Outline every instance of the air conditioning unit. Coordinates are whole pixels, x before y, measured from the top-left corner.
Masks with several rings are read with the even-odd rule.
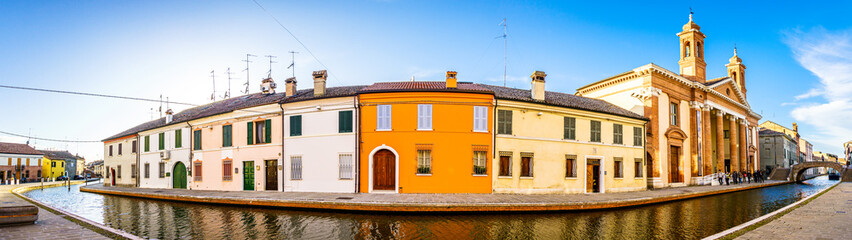
[[[164,160],[168,160],[170,157],[170,152],[169,150],[165,150],[165,151],[160,152],[160,158]]]

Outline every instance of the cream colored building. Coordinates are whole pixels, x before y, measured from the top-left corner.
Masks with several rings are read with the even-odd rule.
[[[496,99],[496,116],[494,126],[496,134],[493,166],[493,190],[498,193],[579,193],[635,191],[647,189],[647,181],[644,166],[643,129],[647,119],[640,115],[601,100],[544,90],[545,73],[536,71],[531,77],[531,90],[526,90],[486,85],[480,85],[493,91]]]
[[[111,186],[138,187],[138,179],[134,177],[134,171],[131,170],[137,165],[138,143],[137,132],[145,126],[155,121],[149,122],[132,128],[103,140],[104,144],[104,185]]]
[[[718,183],[715,178],[719,173],[753,171],[759,159],[757,148],[757,121],[762,117],[753,111],[746,98],[745,66],[736,51],[724,68],[725,76],[712,79],[705,78],[707,65],[704,59],[704,36],[690,14],[689,21],[678,34],[679,56],[679,74],[651,63],[579,88],[576,95],[605,100],[651,119],[646,128],[647,167],[654,187],[662,187]]]

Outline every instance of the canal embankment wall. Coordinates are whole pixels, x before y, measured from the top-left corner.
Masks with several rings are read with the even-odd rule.
[[[64,215],[68,219],[86,228],[114,239],[143,239],[128,233],[85,218],[75,214],[47,204],[24,195],[27,192],[47,188],[60,187],[64,187],[72,185],[83,184],[88,182],[84,180],[76,180],[78,181],[62,182],[54,182],[47,184],[33,185],[18,187],[10,190],[10,192],[16,196],[53,213],[59,215]]]
[[[509,212],[554,212],[596,210],[640,206],[702,197],[774,186],[791,183],[786,181],[771,181],[763,183],[711,186],[693,186],[634,192],[599,194],[539,194],[535,195],[513,194],[398,194],[316,193],[266,192],[213,191],[199,190],[167,189],[155,189],[95,186],[81,187],[79,191],[86,192],[149,199],[223,205],[331,211],[419,213],[466,212],[486,213]]]

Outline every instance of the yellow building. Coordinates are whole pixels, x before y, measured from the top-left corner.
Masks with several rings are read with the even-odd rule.
[[[544,90],[545,73],[536,71],[532,76],[532,88],[528,90],[482,85],[494,92],[496,101],[495,148],[492,179],[494,192],[501,193],[579,193],[635,191],[647,189],[644,158],[643,133],[647,119],[640,115],[601,100]]]
[[[66,151],[58,151],[38,150],[44,153],[42,164],[42,177],[43,177],[49,180],[54,180],[58,177],[65,175],[65,157],[72,156],[71,154]]]

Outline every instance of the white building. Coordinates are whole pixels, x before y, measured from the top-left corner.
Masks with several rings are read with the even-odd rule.
[[[326,70],[313,72],[314,88],[295,92],[284,100],[282,106],[284,113],[284,159],[283,190],[294,192],[356,192],[355,181],[356,144],[358,128],[356,122],[358,118],[356,108],[357,103],[355,95],[358,90],[365,86],[353,86],[326,88],[325,83],[327,75]],[[295,79],[288,79],[287,84],[288,91],[295,90]]]
[[[138,182],[134,170],[136,167],[137,161],[138,145],[137,140],[138,140],[136,132],[143,127],[153,123],[154,120],[132,128],[103,140],[104,144],[104,186],[113,186],[134,187],[138,186]]]
[[[138,178],[140,179],[139,187],[146,188],[186,188],[189,177],[185,174],[190,162],[190,138],[191,132],[189,126],[186,122],[174,122],[169,111],[166,118],[162,119],[164,126],[140,132],[139,135],[141,152],[139,158]],[[185,173],[181,176],[174,176],[176,172]],[[175,171],[175,167],[183,169]]]

